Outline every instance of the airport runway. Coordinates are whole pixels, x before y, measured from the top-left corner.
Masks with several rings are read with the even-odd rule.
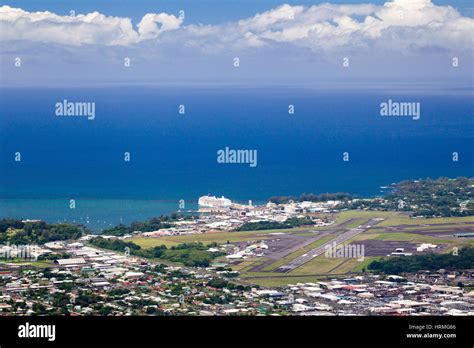
[[[251,272],[265,272],[264,269],[276,261],[320,239],[330,234],[336,234],[342,232],[346,226],[359,219],[351,218],[334,226],[330,229],[318,230],[313,227],[302,231],[300,230],[296,233],[314,233],[314,235],[302,236],[292,233],[279,233],[265,234],[266,237],[271,235],[273,239],[266,239],[265,241],[269,246],[268,250],[265,250],[263,254],[268,260],[258,264],[249,270]]]
[[[340,234],[333,239],[292,260],[286,264],[281,266],[274,271],[278,272],[287,273],[310,261],[316,257],[323,254],[326,250],[326,246],[335,244],[339,245],[359,234],[364,232],[368,230],[385,219],[379,218],[374,218],[369,220],[365,223],[355,228],[350,229],[346,232]]]

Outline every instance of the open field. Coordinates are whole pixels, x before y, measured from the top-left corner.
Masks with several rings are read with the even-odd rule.
[[[1,268],[2,264],[9,263],[13,263],[19,266],[30,266],[34,267],[43,268],[51,267],[53,266],[53,262],[48,260],[34,261],[22,260],[14,259],[10,260],[6,259],[8,260],[1,260],[0,262],[0,266]]]
[[[460,217],[434,218],[410,218],[408,214],[403,212],[381,211],[357,210],[350,210],[346,211],[343,211],[337,214],[336,221],[338,223],[351,218],[367,219],[377,217],[385,218],[385,220],[379,224],[379,227],[403,225],[419,225],[426,224],[430,225],[443,224],[455,224],[461,222],[474,222],[474,216]]]
[[[428,235],[410,233],[400,232],[392,233],[394,232],[386,233],[382,232],[374,233],[369,232],[360,235],[353,239],[353,241],[371,240],[392,241],[409,241],[415,243],[429,243],[436,244],[451,243],[454,241],[451,239],[446,239],[435,237]]]
[[[343,263],[346,259],[332,258],[328,258],[324,254],[317,257],[295,269],[288,274],[294,275],[317,274],[325,274],[330,272],[337,267]]]
[[[447,231],[445,230],[454,231],[458,230],[461,231],[468,231],[474,229],[474,222],[457,222],[459,223],[435,224],[431,224],[409,225],[385,226],[378,226],[373,228],[373,230],[377,230],[377,229],[389,231],[391,230],[398,231],[396,230],[413,231],[423,231],[427,229],[432,233],[437,233]]]
[[[245,273],[241,279],[248,284],[257,284],[263,286],[276,287],[299,283],[316,282],[327,279],[331,279],[336,276],[340,276],[346,274],[350,276],[349,272],[358,273],[362,272],[363,269],[366,269],[368,264],[378,257],[367,257],[364,261],[360,262],[356,260],[351,260],[348,262],[342,262],[345,260],[339,260],[333,259],[332,263],[325,263],[313,268],[309,268],[310,271],[323,270],[329,266],[335,266],[336,268],[329,273],[318,274],[314,273],[301,274],[297,274],[293,272],[289,273]]]
[[[408,233],[383,233],[378,235],[375,239],[385,241],[405,241],[418,242],[438,244],[446,243],[450,243],[450,240],[437,238],[425,235],[416,234]]]
[[[453,224],[461,222],[474,222],[474,216],[462,217],[437,218],[411,218],[406,215],[402,215],[400,212],[399,215],[387,220],[380,224],[380,226],[385,226],[408,225],[419,225],[426,224],[430,225],[443,224]]]
[[[161,245],[171,246],[183,243],[200,242],[204,244],[216,243],[221,244],[229,242],[231,243],[255,240],[262,240],[272,238],[272,233],[296,233],[305,231],[309,228],[294,228],[292,229],[270,230],[249,231],[229,232],[221,232],[201,234],[177,236],[149,237],[135,237],[129,240],[144,248],[148,248]]]
[[[242,272],[240,271],[244,271],[247,268],[255,266],[256,262],[256,261],[251,260],[247,260],[245,261],[244,261],[236,263],[232,266],[232,270]]]
[[[364,261],[360,262],[357,262],[357,263],[353,269],[351,271],[355,273],[360,272],[362,272],[367,269],[367,267],[371,262],[380,258],[381,257],[372,257],[368,256],[370,257],[365,257]]]
[[[157,238],[139,237],[135,237],[130,240],[130,241],[136,244],[141,246],[143,248],[151,248],[157,246],[164,245],[168,247],[174,246],[180,244],[177,242],[169,241],[163,238]]]

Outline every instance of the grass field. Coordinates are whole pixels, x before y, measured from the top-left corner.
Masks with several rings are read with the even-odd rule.
[[[256,265],[255,261],[249,260],[251,261],[248,260],[244,261],[243,261],[238,264],[232,265],[232,270],[237,271],[242,271],[249,267],[252,267]]]
[[[330,274],[343,274],[351,272],[354,268],[358,267],[360,263],[365,262],[365,259],[361,260],[353,259],[346,259],[348,260],[343,260],[337,267],[330,271]]]
[[[374,211],[354,210],[347,211],[343,211],[337,215],[336,222],[341,222],[350,218],[354,218],[367,219],[377,217],[382,217],[386,219],[377,225],[379,227],[387,226],[408,225],[435,224],[450,223],[454,224],[458,222],[474,222],[474,216],[462,217],[436,218],[410,218],[407,213],[397,212]]]
[[[450,239],[444,239],[426,235],[412,233],[400,232],[392,232],[388,233],[376,232],[376,233],[369,231],[368,233],[364,233],[354,237],[351,241],[373,240],[392,241],[407,241],[415,243],[430,243],[437,244],[454,243],[457,241]]]
[[[246,274],[243,280],[248,283],[252,283],[264,286],[273,287],[286,286],[290,284],[316,282],[332,278],[336,274],[342,274],[351,272],[355,273],[359,273],[367,269],[367,265],[374,260],[378,259],[380,257],[367,257],[361,262],[354,260],[349,260],[348,262],[338,259],[332,259],[332,262],[322,262],[316,261],[316,267],[310,266],[305,269],[308,273],[299,272],[299,273],[292,272],[286,275],[281,273],[258,273]],[[324,270],[338,265],[331,273],[318,275],[313,271],[324,271]],[[260,277],[267,275],[266,279]]]
[[[398,212],[376,211],[354,210],[346,210],[348,211],[343,211],[339,213],[336,221],[343,221],[351,218],[370,219],[370,218],[379,217],[387,219],[394,219],[398,218],[402,214]]]
[[[324,254],[317,257],[297,268],[290,273],[293,275],[316,274],[323,274],[328,273],[335,268],[343,263],[346,259],[332,258],[328,258]]]
[[[453,241],[446,239],[442,239],[426,235],[406,233],[400,232],[402,233],[392,233],[380,234],[374,239],[378,240],[389,241],[406,241],[415,242],[432,243],[437,244],[450,243]]]
[[[380,257],[365,257],[364,261],[361,262],[357,262],[357,263],[353,269],[350,271],[355,272],[361,272],[367,269],[367,267],[371,262],[375,260],[380,259]]]
[[[446,231],[452,232],[450,231],[457,231],[452,233],[472,232],[473,231],[467,228],[474,228],[474,225],[468,226],[470,225],[451,224],[447,224],[449,225],[441,225],[421,226],[417,226],[403,227],[403,231],[409,232],[418,231],[423,231],[428,230],[433,233],[446,233]]]
[[[411,218],[405,215],[400,214],[389,219],[379,224],[379,226],[387,226],[406,225],[410,225],[433,224],[439,224],[463,222],[474,222],[474,216],[464,217],[437,218]]]
[[[34,261],[29,261],[21,259],[22,260],[16,259],[5,259],[7,260],[2,260],[0,261],[0,265],[4,264],[5,263],[14,263],[18,265],[25,266],[31,266],[41,268],[46,268],[51,267],[53,266],[53,262],[48,260]]]
[[[129,240],[144,248],[148,248],[161,245],[170,246],[177,245],[182,243],[199,242],[206,244],[214,243],[223,244],[228,242],[232,243],[237,242],[242,242],[254,240],[259,240],[272,238],[271,233],[298,233],[307,230],[307,228],[294,228],[292,229],[270,230],[250,231],[228,232],[221,232],[201,234],[177,236],[151,237],[135,237]]]

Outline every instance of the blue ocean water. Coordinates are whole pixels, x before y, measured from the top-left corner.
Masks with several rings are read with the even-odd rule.
[[[257,88],[106,87],[83,89],[2,89],[0,116],[0,217],[42,218],[51,221],[82,221],[88,217],[94,230],[123,221],[132,221],[177,210],[181,198],[193,209],[199,196],[208,193],[225,196],[238,201],[263,201],[272,196],[306,193],[345,192],[365,196],[380,195],[380,187],[404,179],[468,176],[474,175],[474,107],[472,95],[430,95],[376,91],[341,91],[323,92],[307,88]],[[55,104],[64,100],[96,102],[96,116],[93,121],[83,117],[55,117]],[[380,117],[380,103],[389,100],[421,103],[421,118],[416,121],[409,117]],[[259,157],[255,169],[245,164],[221,164],[217,162],[217,151],[227,146],[232,149],[256,149]],[[69,209],[69,199],[76,199],[77,210]],[[288,115],[288,104],[295,105],[295,115]],[[459,162],[452,161],[452,152],[459,152]],[[179,104],[185,105],[185,116],[178,113]],[[130,152],[131,162],[124,162],[124,152]],[[343,162],[343,152],[349,152],[349,162]],[[21,152],[21,162],[14,161],[16,152]]]

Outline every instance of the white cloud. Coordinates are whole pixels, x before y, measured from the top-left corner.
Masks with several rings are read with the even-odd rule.
[[[160,33],[170,30],[174,30],[179,28],[182,22],[182,20],[175,17],[175,16],[164,13],[158,14],[146,14],[138,24],[138,32],[140,36],[140,40],[152,39],[158,37]]]
[[[2,29],[0,39],[4,41],[13,40],[21,40],[69,45],[80,45],[89,44],[113,46],[134,44],[143,40],[156,38],[163,32],[179,28],[181,20],[172,15],[165,14],[146,14],[138,25],[138,32],[134,29],[130,18],[106,16],[97,12],[90,13],[85,15],[79,14],[73,17],[69,16],[59,16],[50,12],[29,12],[3,5],[0,9],[0,23]]]
[[[285,23],[289,23],[293,22],[295,16],[303,13],[304,9],[302,6],[292,6],[285,4],[277,8],[260,14],[258,14],[251,18],[242,20],[238,22],[238,26],[250,30],[260,31],[265,30],[270,27],[281,25]]]
[[[354,5],[322,4],[309,7],[284,5],[279,7],[236,22],[213,26],[193,25],[183,26],[181,20],[174,16],[166,13],[144,15],[135,30],[130,18],[111,17],[95,12],[74,17],[61,16],[48,12],[28,12],[6,6],[0,7],[1,40],[24,40],[67,45],[78,45],[91,44],[113,46],[126,46],[153,39],[160,45],[164,33],[179,39],[179,44],[185,47],[194,47],[206,52],[226,52],[230,50],[252,49],[268,46],[272,47],[282,43],[308,48],[312,51],[376,46],[395,49],[419,48],[431,46],[447,49],[467,49],[471,47],[474,33],[474,19],[460,16],[456,10],[448,6],[436,6],[429,0],[395,0],[380,6],[370,4]]]
[[[396,0],[387,3],[383,6],[367,5],[335,5],[325,4],[313,6],[306,9],[285,5],[275,10],[260,14],[249,20],[240,21],[238,26],[241,31],[248,31],[252,32],[254,40],[264,39],[268,42],[289,42],[316,50],[323,49],[327,50],[350,46],[379,46],[391,47],[396,50],[411,47],[436,46],[447,49],[469,48],[472,44],[472,40],[474,33],[474,19],[463,17],[454,9],[448,6],[434,6],[430,0]],[[293,10],[295,14],[294,20],[288,20],[285,16]],[[397,31],[403,33],[403,37],[397,35]]]

